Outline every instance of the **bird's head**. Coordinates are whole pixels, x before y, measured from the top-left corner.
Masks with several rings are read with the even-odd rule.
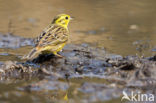
[[[52,22],[52,24],[56,24],[64,27],[67,28],[68,25],[71,19],[72,19],[69,15],[65,14],[62,14],[55,16]]]

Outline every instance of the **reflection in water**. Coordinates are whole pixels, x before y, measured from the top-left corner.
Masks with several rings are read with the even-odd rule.
[[[26,37],[36,37],[51,21],[54,16],[61,13],[66,13],[71,15],[75,17],[75,19],[70,25],[69,29],[71,34],[70,38],[72,38],[70,43],[84,43],[84,42],[101,47],[107,48],[109,50],[114,53],[123,55],[136,54],[135,46],[132,45],[132,43],[138,40],[151,40],[151,45],[155,45],[155,39],[156,41],[155,33],[156,24],[155,20],[156,14],[155,0],[151,0],[150,2],[147,0],[142,1],[130,0],[81,0],[77,1],[69,0],[63,1],[65,0],[32,0],[34,1],[26,0],[28,1],[22,0],[0,0],[0,14],[1,18],[0,23],[1,23],[0,28],[0,32],[4,33],[8,31],[8,26],[10,19],[12,22],[12,29],[15,34]],[[151,55],[149,51],[144,54]],[[102,30],[100,33],[95,30]],[[75,32],[77,31],[85,31],[83,32]],[[88,35],[90,34],[96,34],[94,35]]]
[[[64,97],[64,100],[68,102],[66,103],[69,103],[68,94],[67,92]]]

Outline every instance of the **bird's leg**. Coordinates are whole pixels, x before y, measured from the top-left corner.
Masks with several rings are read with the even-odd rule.
[[[53,54],[61,58],[62,58],[64,57],[60,55],[56,52],[53,53]]]

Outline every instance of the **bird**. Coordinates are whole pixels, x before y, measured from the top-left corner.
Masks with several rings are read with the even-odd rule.
[[[60,52],[67,43],[69,39],[69,34],[68,25],[70,21],[71,19],[72,21],[72,17],[70,15],[64,14],[60,14],[56,16],[55,16],[51,23],[45,28],[37,38],[35,38],[34,43],[35,45],[33,49],[26,55],[21,58],[24,59],[32,59],[39,54],[43,54],[50,53],[55,54],[53,55],[60,57],[64,57],[58,54],[58,52]]]

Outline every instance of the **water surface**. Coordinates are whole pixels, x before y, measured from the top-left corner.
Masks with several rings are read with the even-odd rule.
[[[148,43],[151,45],[143,51],[146,56],[152,55],[152,49],[156,43],[156,34],[155,36],[156,30],[156,13],[155,15],[156,9],[156,0],[141,0],[143,1],[135,0],[78,0],[80,1],[69,0],[63,1],[65,0],[26,0],[28,1],[22,0],[0,0],[0,18],[1,16],[0,25],[0,32],[5,33],[9,31],[14,33],[14,34],[30,38],[35,37],[50,23],[55,15],[62,13],[66,13],[76,18],[69,24],[71,43],[75,44],[76,43],[88,43],[95,46],[99,47],[103,47],[112,52],[117,54],[124,55],[129,55],[138,53],[134,45],[136,41],[141,41],[140,45]],[[11,26],[8,25],[11,24]]]

